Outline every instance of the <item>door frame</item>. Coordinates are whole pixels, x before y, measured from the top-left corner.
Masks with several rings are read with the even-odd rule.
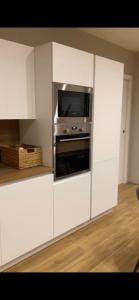
[[[132,89],[133,79],[132,75],[130,75],[124,74],[124,80],[127,80],[129,84],[127,100],[127,106],[126,123],[126,128],[127,134],[125,136],[125,154],[124,159],[125,159],[124,163],[123,178],[123,183],[127,183],[128,181],[128,174],[129,158],[129,146],[130,134],[130,130],[131,114],[131,110],[132,94]]]

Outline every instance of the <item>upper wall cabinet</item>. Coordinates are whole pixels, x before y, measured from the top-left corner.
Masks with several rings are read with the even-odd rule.
[[[53,42],[52,45],[53,53],[52,57],[53,67],[53,81],[56,82],[65,83],[90,87],[93,87],[93,67],[94,55],[81,50],[59,44]]]
[[[35,103],[34,80],[34,48],[24,45],[9,41],[0,39],[0,119],[35,119]]]

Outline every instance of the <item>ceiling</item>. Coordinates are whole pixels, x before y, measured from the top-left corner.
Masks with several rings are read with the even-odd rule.
[[[98,37],[115,44],[124,48],[131,51],[138,52],[139,50],[139,28],[95,28],[91,27],[93,28],[77,28],[79,29],[86,32]]]

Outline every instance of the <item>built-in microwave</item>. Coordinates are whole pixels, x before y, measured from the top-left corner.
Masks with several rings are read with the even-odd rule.
[[[73,123],[76,119],[76,123],[81,122],[87,122],[91,121],[92,113],[92,95],[93,89],[89,87],[85,87],[67,84],[55,83],[53,83],[53,123]]]

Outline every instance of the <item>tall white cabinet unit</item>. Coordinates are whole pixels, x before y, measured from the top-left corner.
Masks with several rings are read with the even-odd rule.
[[[34,48],[29,46],[20,44],[6,40],[0,39],[0,119],[35,119],[35,98],[34,75]]]
[[[90,87],[93,87],[93,71],[94,55],[80,50],[53,42],[51,42],[39,46],[35,48],[35,85],[36,107],[36,121],[20,121],[20,130],[21,142],[26,143],[31,143],[37,145],[41,145],[43,152],[43,164],[51,167],[53,159],[52,156],[53,151],[52,146],[52,86],[53,82],[65,83],[69,83],[74,85],[78,85]]]
[[[91,218],[95,217],[115,206],[117,203],[118,181],[119,156],[120,136],[121,115],[122,103],[123,75],[124,68],[124,64],[99,56],[95,56],[94,100],[94,109],[93,130],[92,134],[93,138],[92,147],[92,197]]]

